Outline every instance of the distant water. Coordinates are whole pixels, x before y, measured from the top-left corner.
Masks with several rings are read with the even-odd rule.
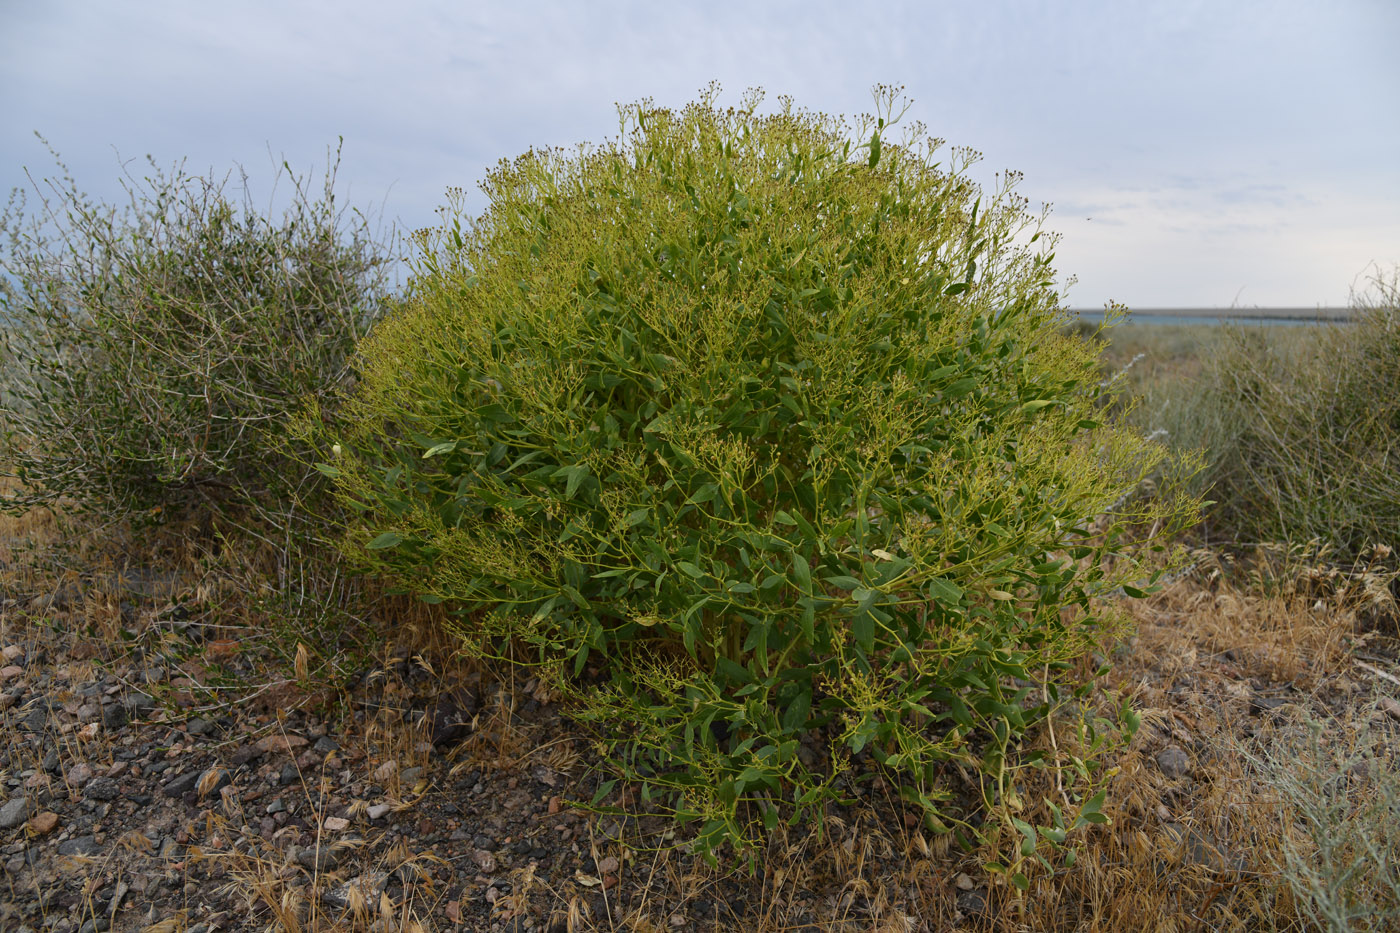
[[[1131,312],[1123,324],[1183,326],[1231,324],[1236,325],[1315,325],[1325,323],[1346,323],[1351,313],[1346,309],[1324,308],[1208,308],[1178,309],[1146,308]],[[1103,319],[1103,309],[1078,309],[1070,312],[1085,322],[1096,323]]]

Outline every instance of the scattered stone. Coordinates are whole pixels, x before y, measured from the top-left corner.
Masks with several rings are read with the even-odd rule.
[[[608,856],[596,862],[598,871],[609,874],[614,873],[619,869],[619,860],[614,856]]]
[[[323,827],[330,832],[344,832],[349,826],[349,820],[344,818],[336,817],[327,817],[323,823]]]
[[[206,770],[199,776],[195,789],[201,798],[218,792],[232,783],[232,779],[228,771],[222,768],[214,767]]]
[[[205,719],[200,717],[196,717],[191,719],[186,723],[185,728],[188,733],[192,735],[205,735],[213,728],[212,723]]]
[[[176,798],[182,797],[186,793],[193,790],[199,779],[200,772],[192,770],[183,773],[165,783],[162,789],[164,794],[169,797]]]
[[[76,764],[67,772],[66,779],[69,784],[76,788],[82,788],[93,776],[93,772],[91,767],[86,763],[81,762]]]
[[[398,772],[398,765],[396,761],[390,760],[383,763],[374,771],[372,776],[374,780],[382,784],[390,780]]]
[[[28,821],[28,828],[30,833],[35,836],[44,836],[51,832],[57,827],[59,820],[58,814],[46,811],[35,816]]]
[[[486,874],[493,873],[496,869],[496,859],[493,853],[487,850],[478,848],[473,851],[472,856],[481,871]]]
[[[121,698],[121,706],[127,711],[130,717],[142,717],[152,712],[157,708],[154,699],[149,695],[139,691],[131,691]]]
[[[957,895],[956,904],[959,911],[966,916],[974,918],[981,918],[987,915],[988,911],[987,897],[984,889],[976,888],[962,891]]]
[[[58,855],[68,856],[93,856],[101,853],[101,847],[96,841],[94,835],[83,835],[60,843],[57,848]]]
[[[425,712],[431,721],[430,740],[434,746],[457,744],[471,734],[471,724],[477,708],[477,697],[463,688],[436,698]]]
[[[478,834],[472,840],[475,847],[492,853],[498,849],[498,845],[497,841],[483,834]]]
[[[119,703],[112,703],[103,708],[102,717],[103,727],[108,730],[116,730],[121,728],[127,723],[129,716],[127,708]]]
[[[415,766],[404,769],[400,774],[400,780],[407,783],[416,782],[421,775],[423,771],[422,767]]]
[[[277,734],[264,737],[257,742],[254,747],[260,752],[264,753],[275,752],[289,752],[309,745],[308,739],[303,736],[291,734]]]
[[[29,802],[26,797],[21,796],[10,800],[0,807],[0,829],[9,829],[19,826],[27,820],[29,811]]]
[[[312,846],[297,851],[295,855],[295,861],[308,871],[315,873],[323,873],[334,869],[340,857],[340,851],[328,846]]]
[[[1395,719],[1400,720],[1400,701],[1388,696],[1381,696],[1377,703],[1377,708],[1388,715]]]
[[[25,657],[25,652],[22,646],[14,644],[4,646],[0,651],[0,654],[6,662],[16,664]]]
[[[339,750],[340,746],[332,739],[325,736],[318,738],[313,747],[316,752],[323,754],[328,754]]]
[[[236,767],[240,767],[261,756],[264,752],[254,746],[245,745],[238,748],[230,755],[229,761],[232,766]]]
[[[367,812],[369,819],[376,820],[383,818],[391,812],[392,808],[389,804],[377,804],[368,807]]]
[[[49,714],[46,706],[41,704],[33,709],[21,720],[20,725],[28,731],[33,732],[41,732],[47,724]]]
[[[24,672],[24,668],[16,665],[8,665],[0,669],[0,682],[7,682],[23,676]]]
[[[1186,752],[1176,745],[1167,747],[1157,754],[1155,760],[1160,771],[1169,778],[1178,779],[1187,775],[1190,771],[1190,759]]]
[[[108,802],[113,800],[120,796],[120,790],[116,781],[107,777],[98,777],[88,783],[84,791],[84,797],[92,800]]]

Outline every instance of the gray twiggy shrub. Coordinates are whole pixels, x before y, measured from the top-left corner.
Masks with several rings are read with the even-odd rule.
[[[59,161],[60,177],[33,185],[42,209],[26,217],[22,191],[13,195],[0,227],[0,360],[3,364],[4,469],[17,476],[22,489],[4,502],[13,509],[53,503],[103,520],[143,513],[208,513],[252,507],[281,514],[308,474],[287,442],[287,416],[308,399],[331,399],[342,387],[356,342],[382,312],[388,248],[375,238],[364,217],[337,205],[333,188],[338,155],[319,190],[293,176],[290,205],[281,217],[270,217],[226,195],[227,181],[190,175],[182,167],[123,182],[129,202],[121,206],[96,203],[80,191]]]
[[[1034,853],[1037,838],[1057,842],[1074,823],[1037,829],[1014,818],[1022,767],[1067,762],[1017,749],[1078,686],[1069,668],[1101,635],[1091,595],[1139,577],[1124,530],[1168,532],[1192,514],[1191,501],[1127,496],[1164,455],[1139,435],[1095,421],[1098,382],[1091,345],[1058,333],[1064,319],[1052,283],[1050,243],[1009,185],[988,196],[959,172],[971,153],[939,166],[936,141],[889,142],[885,117],[869,117],[852,140],[844,123],[791,107],[760,117],[756,92],[738,109],[716,107],[713,92],[678,113],[642,103],[622,109],[623,140],[574,152],[535,152],[497,167],[483,185],[490,207],[473,221],[450,209],[440,231],[424,234],[407,303],[361,345],[361,379],[325,465],[355,516],[348,549],[372,568],[459,610],[461,632],[473,649],[536,665],[577,701],[574,714],[597,724],[621,774],[643,781],[642,796],[700,823],[699,846],[748,842],[781,820],[820,816],[854,757],[874,759],[935,828],[973,830],[950,804],[944,766],[981,772],[983,794]],[[1061,730],[1085,779],[1106,734]],[[1095,797],[1083,817],[1102,820]]]
[[[1400,545],[1400,374],[1400,270],[1376,274],[1369,291],[1355,299],[1352,322],[1318,329],[1317,337],[1289,355],[1258,334],[1232,330],[1208,361],[1203,407],[1213,412],[1227,428],[1211,436],[1211,466],[1203,478],[1212,482],[1209,524],[1218,535],[1240,543],[1321,541],[1343,564],[1362,560],[1371,544]],[[1189,434],[1178,443],[1198,443]]]

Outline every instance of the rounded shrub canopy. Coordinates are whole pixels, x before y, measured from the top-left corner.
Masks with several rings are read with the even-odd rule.
[[[701,848],[814,812],[839,793],[833,780],[854,759],[874,758],[935,829],[970,828],[948,804],[940,766],[956,761],[983,771],[986,805],[1015,801],[1014,746],[1058,706],[1071,661],[1088,653],[1101,629],[1090,596],[1142,576],[1124,541],[1170,532],[1195,509],[1189,500],[1130,495],[1163,461],[1159,448],[1125,430],[1096,423],[1101,393],[1091,344],[1063,333],[1050,244],[1008,177],[990,196],[961,174],[976,154],[957,150],[946,168],[916,127],[901,144],[886,139],[894,92],[880,91],[881,113],[856,126],[791,106],[761,117],[755,92],[738,109],[717,107],[713,91],[678,113],[642,103],[621,109],[622,139],[596,148],[531,153],[494,169],[483,186],[490,206],[474,221],[461,217],[459,194],[439,230],[424,234],[408,302],[361,347],[362,376],[330,471],[361,519],[349,532],[350,552],[428,599],[450,602],[472,647],[538,665],[577,700],[575,715],[599,723],[616,765],[684,819],[701,819]]]

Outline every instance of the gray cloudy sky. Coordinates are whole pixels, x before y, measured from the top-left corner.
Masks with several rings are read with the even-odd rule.
[[[327,147],[343,135],[342,193],[410,227],[429,225],[448,185],[471,189],[495,160],[537,146],[601,140],[617,132],[615,104],[645,97],[679,107],[715,78],[733,103],[752,85],[812,109],[851,114],[867,111],[873,83],[903,84],[930,133],[986,154],[977,176],[986,183],[1004,167],[1024,171],[1023,195],[1053,205],[1051,227],[1065,234],[1056,264],[1077,279],[1069,303],[1092,308],[1111,298],[1139,307],[1342,306],[1374,262],[1387,269],[1400,261],[1400,4],[1393,0],[1095,2],[974,0],[914,3],[748,2],[397,2],[363,0],[208,3],[0,0],[0,186],[7,190],[53,168],[33,130],[45,134],[90,194],[113,198],[122,160],[152,155],[165,165],[186,156],[190,170],[223,172],[240,162],[257,182],[271,177],[272,154],[307,172],[324,166]]]

